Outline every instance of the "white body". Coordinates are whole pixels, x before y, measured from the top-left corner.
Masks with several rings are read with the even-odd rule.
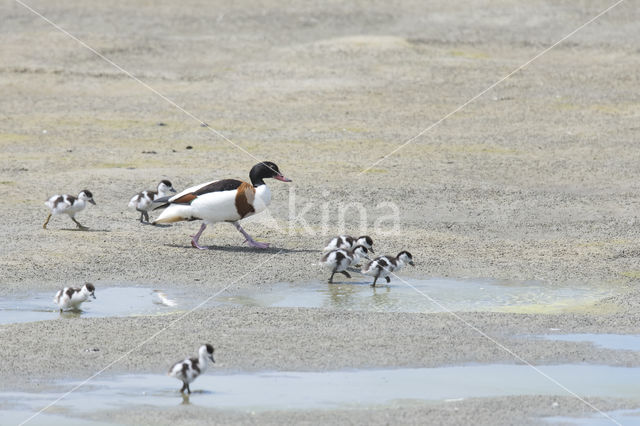
[[[412,259],[402,253],[399,257],[385,256],[381,256],[375,259],[371,262],[363,267],[361,271],[365,275],[383,278],[388,276],[392,273],[398,272],[401,269],[408,263],[414,264],[413,263]]]
[[[395,258],[386,256],[382,256],[375,259],[371,262],[363,267],[361,271],[364,274],[370,276],[377,276],[382,278],[390,275],[397,267],[395,263]]]
[[[323,266],[332,271],[339,272],[345,271],[353,261],[353,258],[349,252],[345,250],[340,249],[334,250],[323,256],[321,260]]]
[[[174,364],[169,370],[168,375],[188,384],[194,381],[198,376],[206,371],[208,364],[208,359],[206,346],[201,346],[199,350],[199,354],[198,358],[187,358]]]
[[[237,191],[233,190],[212,192],[200,195],[189,204],[171,204],[164,210],[155,222],[159,223],[175,221],[175,220],[202,219],[206,225],[224,221],[233,222],[242,219],[237,211],[235,202]],[[267,185],[265,184],[255,188],[255,198],[252,204],[255,211],[246,215],[246,217],[256,214],[266,209],[271,201],[271,193]],[[175,200],[186,194],[191,193],[199,189],[216,181],[201,184],[187,189],[169,199],[169,201]]]
[[[166,197],[173,188],[168,187],[161,181],[157,188],[157,192],[151,191],[146,190],[139,193],[132,197],[127,207],[138,209],[137,210],[147,211],[152,207],[153,201],[157,199],[162,197]]]
[[[323,252],[329,252],[334,250],[341,249],[351,251],[355,246],[361,245],[365,247],[370,250],[372,250],[372,246],[367,240],[368,237],[362,236],[356,239],[348,235],[340,235],[332,239],[324,249]]]
[[[341,249],[344,250],[351,250],[353,245],[353,238],[347,235],[342,235],[333,238],[324,249],[323,252],[328,252]]]
[[[66,214],[72,217],[86,207],[86,201],[80,197],[71,199],[69,195],[67,194],[60,195],[56,194],[49,198],[44,204],[51,210],[51,214],[56,215],[62,214]],[[60,197],[62,197],[62,201],[56,204],[56,200]]]
[[[350,266],[358,263],[365,254],[359,246],[353,253],[342,249],[334,250],[322,256],[321,261],[323,265],[330,270],[336,272],[341,272],[346,270]]]
[[[80,305],[84,302],[88,300],[91,295],[91,292],[84,285],[81,289],[69,287],[65,287],[57,292],[54,298],[54,302],[58,305],[61,310],[74,309],[79,309]]]

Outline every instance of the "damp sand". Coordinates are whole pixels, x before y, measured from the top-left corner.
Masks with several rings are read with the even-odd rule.
[[[412,251],[418,266],[402,275],[542,281],[550,285],[611,286],[616,294],[577,311],[550,314],[465,313],[461,317],[534,364],[570,362],[640,365],[634,351],[608,351],[586,343],[529,341],[511,336],[548,333],[551,328],[567,333],[638,333],[638,196],[637,68],[638,10],[626,2],[405,148],[360,174],[363,170],[609,5],[601,2],[577,5],[543,1],[508,6],[490,1],[472,8],[438,0],[427,7],[421,2],[283,6],[275,2],[218,5],[103,2],[88,9],[81,2],[33,3],[34,7],[202,119],[257,158],[273,160],[294,183],[269,182],[274,198],[268,215],[244,227],[257,239],[274,243],[272,250],[258,251],[244,247],[240,235],[228,224],[208,228],[200,242],[218,247],[202,253],[191,248],[188,236],[198,230],[195,222],[159,228],[142,225],[126,206],[131,195],[168,177],[177,189],[223,177],[244,178],[255,161],[12,2],[2,5],[2,105],[0,144],[0,236],[0,296],[11,297],[27,292],[50,292],[89,280],[99,288],[123,281],[154,287],[167,283],[202,294],[258,288],[279,282],[302,283],[322,278],[317,264],[323,241],[343,230],[334,219],[346,203],[354,203],[343,215],[348,232],[373,234],[379,252]],[[85,377],[113,362],[111,373],[159,373],[207,340],[219,347],[220,370],[328,370],[338,368],[421,367],[475,363],[515,362],[514,358],[449,314],[338,312],[328,309],[205,307],[179,321],[176,316],[117,318],[77,318],[0,326],[0,383],[3,388],[46,386],[48,380]],[[575,399],[515,397],[479,399],[450,405],[316,413],[264,414],[228,413],[219,417],[230,422],[383,423],[402,419],[409,423],[473,421],[490,424],[519,422],[542,415],[590,414],[590,409]],[[41,228],[47,213],[42,201],[55,192],[77,193],[86,186],[98,202],[77,216],[91,232],[76,232],[67,218],[53,218],[47,231]],[[179,422],[206,423],[211,410],[199,406],[188,412],[175,408],[136,411],[111,419],[126,423]],[[621,409],[619,401],[604,400],[601,409]],[[361,227],[357,206],[364,206],[367,226]],[[398,205],[399,227],[387,219],[393,211]],[[146,339],[171,324],[170,328],[144,345]]]

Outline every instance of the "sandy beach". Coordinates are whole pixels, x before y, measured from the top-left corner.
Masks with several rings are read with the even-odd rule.
[[[59,319],[0,325],[0,390],[33,392],[63,380],[83,380],[109,365],[103,376],[140,373],[165,374],[170,364],[210,341],[216,346],[215,372],[312,371],[488,364],[546,364],[587,363],[640,368],[640,351],[611,351],[581,342],[538,341],[521,337],[557,330],[567,333],[638,334],[640,161],[639,10],[631,1],[620,4],[454,114],[446,116],[613,4],[608,2],[475,2],[470,5],[439,1],[308,3],[252,2],[86,2],[28,2],[31,7],[122,68],[118,69],[17,2],[1,4],[0,163],[0,299],[50,292],[91,281],[99,289],[115,286],[165,287],[192,294],[195,301],[240,291],[268,292],[278,282],[301,286],[328,278],[318,263],[325,241],[341,232],[372,235],[378,255],[410,250],[417,264],[399,274],[407,278],[491,279],[541,284],[541,292],[558,287],[607,288],[607,297],[560,311],[432,313],[350,311],[301,307],[191,306],[167,315]],[[476,398],[453,402],[398,401],[392,405],[328,410],[232,411],[203,406],[103,410],[81,418],[124,424],[249,424],[465,424],[537,424],[546,416],[588,416],[594,409],[567,393],[556,397],[540,395]],[[262,159],[275,162],[292,183],[268,181],[273,197],[270,208],[242,225],[254,238],[273,244],[266,250],[249,249],[232,225],[209,226],[200,242],[216,248],[200,252],[189,245],[201,222],[183,222],[159,228],[141,223],[127,204],[132,195],[169,178],[177,190],[220,178],[247,179],[250,168]],[[66,216],[54,217],[44,231],[47,197],[57,193],[76,194],[87,187],[97,202],[76,216],[89,230],[79,232]],[[639,408],[640,402],[618,398],[585,398],[602,411]]]

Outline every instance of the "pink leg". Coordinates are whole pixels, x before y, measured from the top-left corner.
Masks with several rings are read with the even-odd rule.
[[[243,235],[246,239],[246,241],[250,246],[258,248],[267,248],[269,247],[269,243],[263,243],[255,241],[239,224],[238,222],[233,222],[233,224],[239,232],[243,234]]]
[[[202,250],[208,249],[210,247],[205,246],[201,246],[197,243],[201,235],[205,229],[207,225],[203,223],[200,229],[196,234],[192,236],[192,240],[191,245],[195,248]]]

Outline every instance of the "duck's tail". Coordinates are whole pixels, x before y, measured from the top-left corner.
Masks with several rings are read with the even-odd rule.
[[[167,203],[167,204],[159,207],[167,207],[160,215],[157,219],[152,222],[152,224],[172,223],[180,221],[184,221],[197,220],[198,218],[193,217],[191,209],[189,205],[171,204]]]

